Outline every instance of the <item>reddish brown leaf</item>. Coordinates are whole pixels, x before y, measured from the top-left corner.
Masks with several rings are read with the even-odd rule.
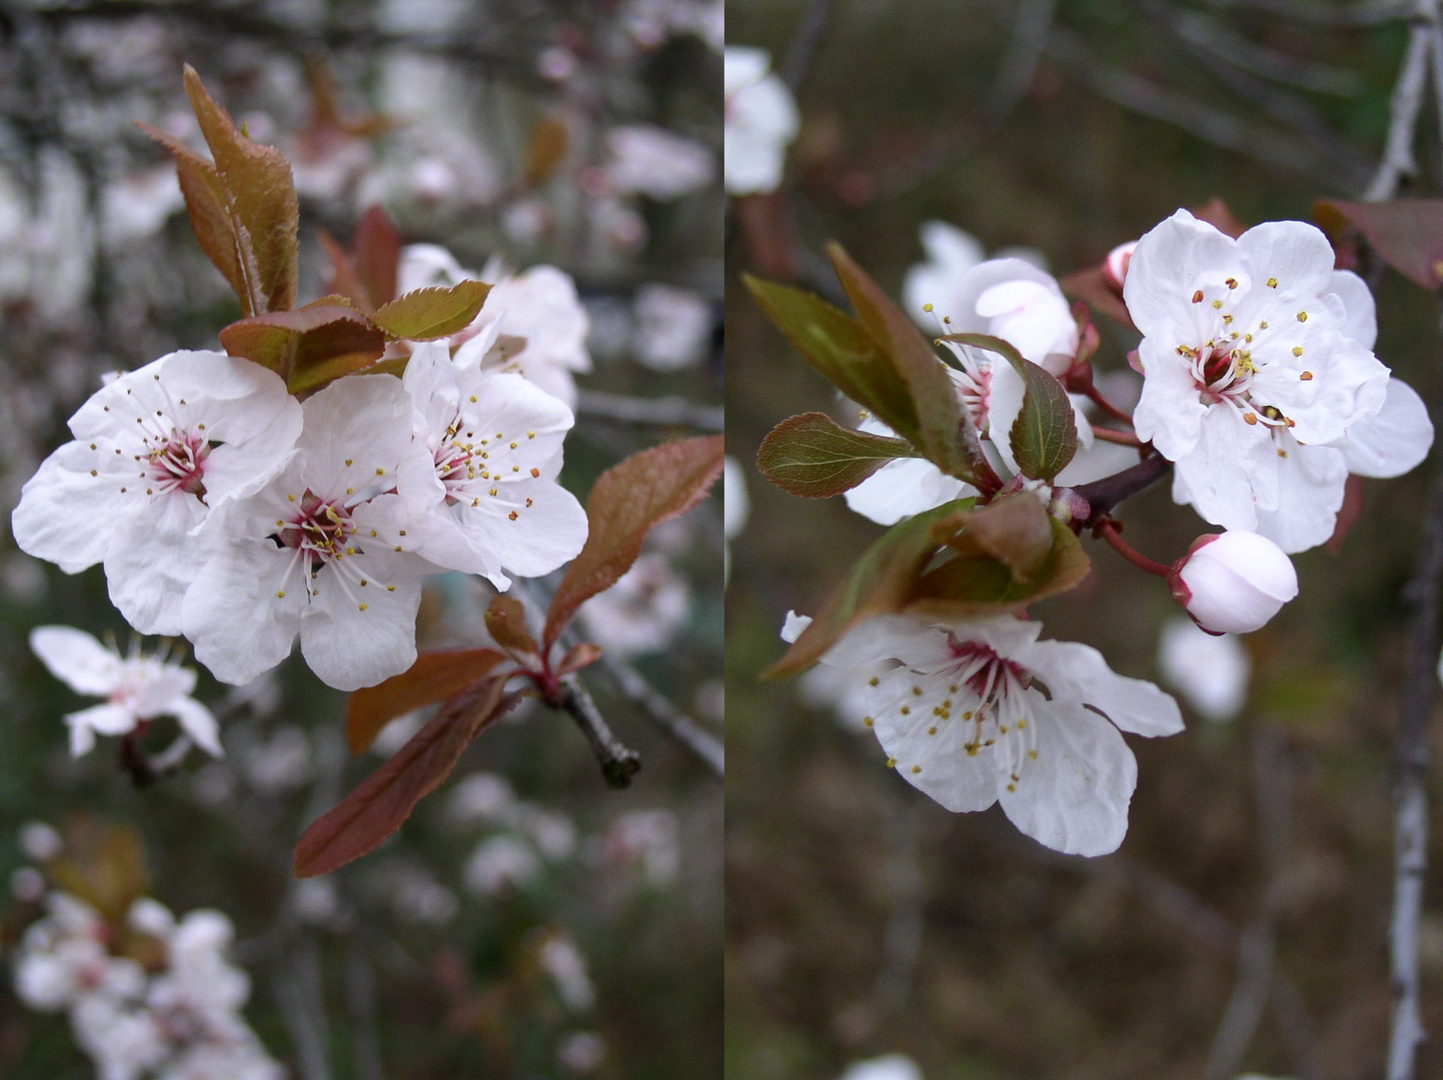
[[[518,694],[504,695],[505,674],[484,680],[454,696],[442,711],[386,762],[339,803],[310,826],[298,845],[294,862],[295,877],[302,878],[327,874],[375,849],[401,826],[421,799],[446,779],[462,754],[479,733],[505,713],[519,698]]]
[[[569,130],[564,118],[557,114],[551,114],[541,118],[533,127],[528,140],[525,173],[526,186],[534,187],[549,179],[558,169],[565,157],[569,140]]]
[[[311,394],[336,378],[368,368],[384,354],[385,334],[357,310],[339,305],[321,305],[283,312],[273,312],[237,321],[220,332],[220,340],[230,355],[251,360],[279,373],[293,394]]]
[[[723,470],[724,440],[720,435],[681,440],[652,448],[629,457],[602,474],[591,491],[587,507],[590,534],[582,551],[569,567],[552,601],[543,636],[544,649],[548,651],[583,602],[614,584],[633,564],[649,531],[659,523],[686,512],[705,496]]]
[[[1121,325],[1135,330],[1128,310],[1122,299],[1108,282],[1101,266],[1096,266],[1089,269],[1076,272],[1061,279],[1059,283],[1066,294],[1084,301],[1095,309]]]
[[[178,176],[192,228],[202,249],[240,298],[243,314],[247,316],[258,314],[246,263],[242,258],[235,220],[230,211],[228,195],[213,164],[165,132],[148,124],[137,122],[139,128],[171,151],[176,161]]]
[[[150,886],[144,841],[134,829],[101,823],[89,818],[75,821],[67,828],[63,853],[48,863],[45,869],[58,887],[90,904],[111,924],[122,925],[134,900],[148,894]]]
[[[319,230],[318,236],[331,264],[331,273],[325,285],[328,291],[343,296],[367,315],[374,315],[376,305],[372,301],[369,290],[353,267],[351,259],[336,241],[324,230]]]
[[[367,750],[381,730],[393,719],[414,709],[446,699],[489,674],[506,657],[496,649],[476,649],[422,652],[410,669],[375,686],[356,691],[349,699],[346,721],[347,737],[352,754],[359,754]]]
[[[1212,225],[1220,231],[1235,239],[1240,237],[1249,227],[1234,215],[1230,208],[1222,198],[1215,196],[1206,203],[1191,210],[1193,217]]]
[[[401,237],[394,223],[384,209],[378,205],[370,207],[362,216],[354,240],[354,267],[375,306],[384,305],[395,299],[397,291],[397,278],[401,252]]]
[[[277,149],[255,143],[236,128],[228,113],[211,98],[194,68],[185,65],[185,88],[215,162],[215,169],[224,188],[243,254],[247,246],[253,255],[256,275],[250,287],[256,311],[283,311],[294,307],[298,280],[298,201],[289,164]]]
[[[539,646],[527,626],[525,607],[516,598],[502,594],[493,598],[485,613],[485,621],[488,632],[503,649],[520,656],[539,654]]]
[[[1384,261],[1421,287],[1434,291],[1443,285],[1443,199],[1399,199],[1381,202],[1361,202],[1337,200],[1319,200],[1314,207],[1314,217],[1338,246],[1338,237],[1350,223]]]
[[[603,649],[598,645],[586,641],[571,648],[564,656],[557,668],[556,675],[563,676],[575,672],[598,661],[603,656]]]

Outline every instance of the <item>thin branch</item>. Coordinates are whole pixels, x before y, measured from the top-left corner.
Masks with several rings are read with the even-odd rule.
[[[580,415],[618,421],[625,423],[686,427],[705,432],[721,432],[725,429],[724,411],[721,407],[696,404],[680,397],[640,398],[598,391],[583,390],[579,392],[577,411]]]
[[[1431,507],[1424,527],[1415,576],[1404,595],[1412,609],[1407,662],[1396,745],[1398,775],[1395,833],[1395,892],[1390,935],[1390,962],[1394,997],[1387,1074],[1388,1080],[1413,1080],[1416,1049],[1424,1038],[1419,1001],[1418,931],[1427,861],[1428,811],[1427,787],[1429,754],[1427,727],[1437,689],[1439,591],[1443,581],[1443,466],[1436,464]]]
[[[348,1007],[352,1028],[353,1056],[357,1080],[384,1080],[384,1068],[378,1036],[379,1027],[375,980],[375,974],[362,942],[353,937],[348,949],[346,986]]]
[[[1094,437],[1103,441],[1136,448],[1140,448],[1146,444],[1133,433],[1094,425],[1093,430]]]
[[[1182,39],[1222,64],[1277,82],[1320,94],[1353,98],[1365,90],[1365,83],[1356,73],[1333,65],[1274,49],[1258,43],[1208,16],[1178,8],[1170,8],[1171,29]]]
[[[719,779],[725,776],[725,752],[723,743],[682,712],[667,698],[653,688],[645,677],[629,664],[604,654],[600,665],[611,677],[620,694],[636,705],[659,728],[684,747]]]
[[[579,679],[569,677],[563,681],[564,692],[557,706],[571,715],[586,736],[600,765],[607,784],[614,788],[627,788],[640,767],[640,756],[620,742],[605,721],[591,696]]]
[[[1045,50],[1053,22],[1057,0],[1023,0],[1018,5],[1010,42],[986,99],[984,110],[989,127],[995,128],[1001,124],[1025,95]]]
[[[1087,484],[1077,486],[1072,491],[1087,501],[1093,513],[1087,524],[1092,525],[1099,521],[1124,500],[1142,491],[1168,474],[1173,464],[1156,452],[1137,465],[1112,476]]]
[[[1096,533],[1104,539],[1120,555],[1129,562],[1148,573],[1165,578],[1169,576],[1171,571],[1168,565],[1149,558],[1143,555],[1122,539],[1117,524],[1110,520],[1102,520],[1096,527]]]
[[[1408,46],[1390,104],[1390,123],[1383,158],[1363,196],[1368,201],[1386,200],[1393,195],[1403,177],[1416,175],[1417,166],[1413,151],[1417,119],[1422,104],[1430,54],[1432,50],[1432,32],[1429,22],[1420,21],[1410,27]],[[1421,7],[1427,0],[1420,0]]]
[[[1270,918],[1261,917],[1249,925],[1239,939],[1237,973],[1233,992],[1211,1047],[1204,1080],[1233,1080],[1254,1036],[1268,1000],[1273,971],[1275,937]]]
[[[1214,10],[1252,10],[1266,13],[1296,22],[1328,26],[1359,26],[1374,25],[1406,17],[1411,9],[1407,0],[1359,0],[1355,2],[1321,4],[1313,0],[1204,0]]]
[[[833,0],[811,0],[793,38],[781,71],[784,80],[793,92],[799,89],[805,77],[806,72],[823,36],[831,14]]]

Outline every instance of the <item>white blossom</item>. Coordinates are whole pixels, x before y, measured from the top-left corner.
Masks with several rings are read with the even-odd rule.
[[[256,364],[214,352],[176,352],[113,380],[90,398],[68,422],[75,439],[56,450],[25,485],[11,522],[17,543],[25,552],[56,563],[69,574],[103,561],[112,601],[133,627],[145,634],[179,634],[183,595],[208,553],[205,520],[229,500],[257,491],[286,465],[301,429],[302,411],[276,374]]]
[[[1183,729],[1175,701],[1150,683],[1113,674],[1098,651],[1082,644],[1038,640],[1040,624],[1006,616],[947,624],[906,616],[881,616],[856,626],[823,657],[823,663],[848,671],[886,662],[891,670],[865,679],[871,690],[871,721],[891,764],[908,781],[953,812],[984,810],[997,801],[1018,829],[1047,846],[1068,853],[1099,855],[1117,849],[1126,831],[1128,806],[1136,780],[1136,762],[1118,729],[1146,736],[1169,735]]]
[[[700,296],[692,291],[659,284],[646,284],[637,291],[635,302],[636,323],[633,350],[637,362],[654,371],[666,372],[692,367],[704,357],[712,334],[713,322],[711,306]]]
[[[188,737],[214,757],[222,754],[216,719],[204,705],[190,696],[196,684],[197,672],[159,657],[134,652],[124,657],[85,632],[65,626],[43,626],[31,631],[30,646],[50,672],[79,693],[107,698],[106,702],[66,715],[72,754],[78,758],[93,748],[97,734],[122,735],[159,716],[174,716]]]
[[[1348,471],[1375,476],[1401,476],[1427,454],[1433,431],[1418,395],[1390,375],[1371,351],[1376,328],[1371,296],[1357,276],[1333,269],[1333,251],[1320,230],[1300,222],[1271,222],[1250,229],[1236,241],[1181,209],[1139,240],[1128,269],[1124,293],[1130,314],[1144,336],[1138,351],[1145,383],[1134,417],[1137,434],[1175,463],[1174,499],[1192,504],[1205,519],[1228,529],[1256,531],[1293,553],[1320,544],[1332,534]]]
[[[568,406],[518,375],[492,372],[452,361],[444,342],[419,345],[408,362],[403,383],[413,402],[416,440],[427,452],[424,458],[409,457],[402,480],[418,492],[431,492],[424,500],[432,509],[415,550],[439,566],[483,575],[501,590],[511,584],[504,570],[530,578],[548,573],[578,555],[588,535],[587,517],[578,500],[556,481],[562,465],[563,439],[575,420]]]
[[[799,133],[800,118],[791,92],[780,78],[770,72],[771,58],[764,50],[729,45],[724,52],[724,182],[727,192],[734,195],[748,195],[773,191],[780,185],[787,147]]]
[[[1231,530],[1223,534],[1213,534],[1199,538],[1169,576],[1175,596],[1202,629],[1216,633],[1247,633],[1261,628],[1289,601],[1298,594],[1298,578],[1291,562],[1281,549],[1262,535],[1242,530]]]
[[[625,195],[644,195],[657,200],[671,200],[710,184],[715,172],[715,162],[712,152],[698,142],[653,125],[631,125],[611,129],[605,139],[608,155],[606,174],[612,190]]]
[[[923,1073],[915,1061],[906,1055],[894,1053],[853,1063],[845,1071],[839,1080],[923,1080]]]
[[[307,664],[326,683],[344,691],[372,685],[409,668],[415,659],[414,624],[421,593],[421,578],[436,568],[415,551],[441,493],[438,485],[420,487],[407,478],[434,475],[434,462],[423,444],[413,440],[413,404],[399,380],[387,375],[360,375],[337,380],[304,402],[305,425],[293,460],[269,486],[251,497],[234,501],[216,523],[218,551],[200,570],[185,597],[183,622],[198,659],[222,681],[245,684],[287,657],[298,632]]]
[[[1251,664],[1246,648],[1237,636],[1229,634],[1216,635],[1205,632],[1190,619],[1178,617],[1169,620],[1162,628],[1159,643],[1158,665],[1164,679],[1173,686],[1199,715],[1211,721],[1224,722],[1236,719],[1246,702]]]

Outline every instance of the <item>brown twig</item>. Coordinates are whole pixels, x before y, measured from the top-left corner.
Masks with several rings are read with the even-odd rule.
[[[587,738],[600,765],[607,784],[614,788],[627,788],[640,767],[640,756],[620,742],[602,716],[590,694],[578,678],[569,677],[563,680],[563,694],[554,705],[571,715]]]
[[[1148,573],[1165,578],[1170,575],[1170,567],[1144,556],[1122,539],[1117,523],[1110,520],[1104,520],[1095,525],[1095,532],[1112,546],[1124,559]]]
[[[687,750],[720,780],[725,774],[725,750],[722,742],[703,729],[674,705],[669,699],[654,689],[642,674],[626,662],[604,655],[600,666],[612,679],[621,695],[636,704],[653,723]]]
[[[1102,520],[1118,505],[1126,499],[1142,491],[1167,475],[1172,467],[1172,463],[1158,454],[1154,453],[1137,465],[1114,475],[1091,483],[1077,486],[1072,491],[1086,501],[1091,509],[1091,517],[1085,522],[1084,527],[1092,527]]]

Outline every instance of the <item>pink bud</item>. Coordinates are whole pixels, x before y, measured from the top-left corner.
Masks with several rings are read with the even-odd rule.
[[[1297,575],[1287,555],[1273,542],[1253,532],[1237,530],[1201,536],[1194,542],[1187,555],[1173,566],[1168,579],[1174,596],[1199,626],[1212,633],[1246,633],[1262,628],[1298,591]]]
[[[1104,263],[1104,275],[1109,285],[1121,294],[1130,261],[1138,241],[1132,241],[1115,247],[1107,257]]]

